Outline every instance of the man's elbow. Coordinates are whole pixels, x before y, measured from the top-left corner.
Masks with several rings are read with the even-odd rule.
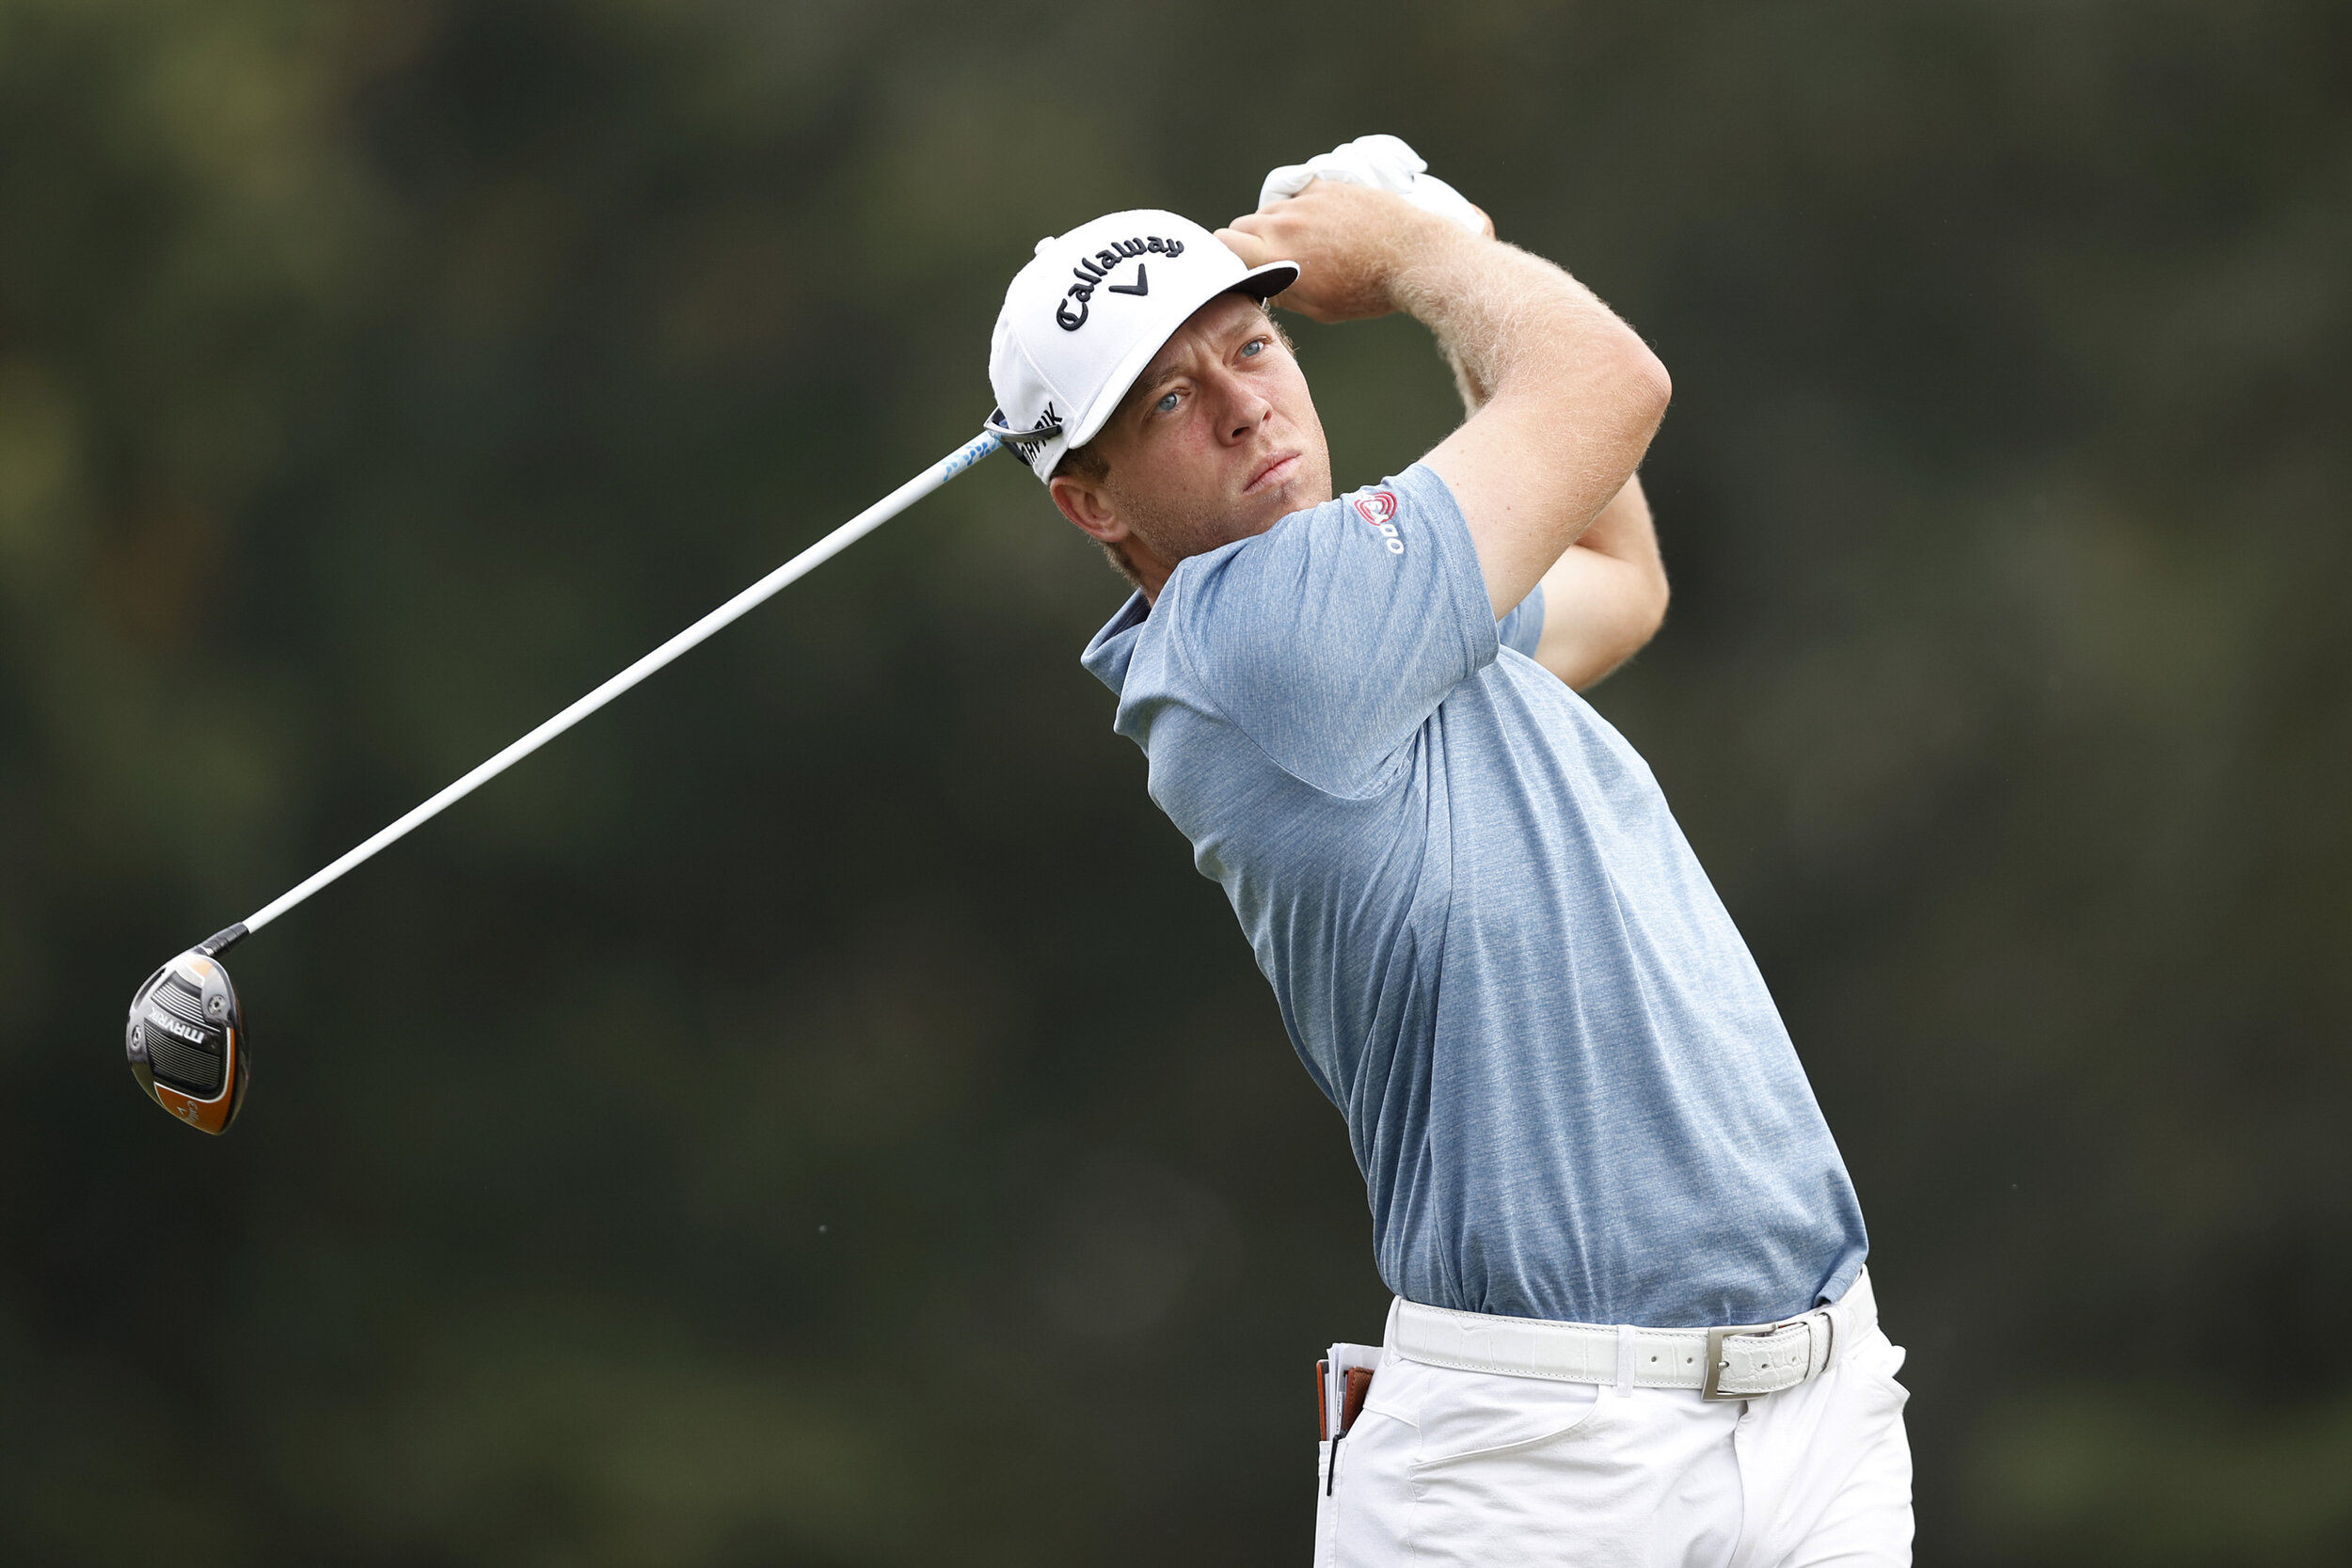
[[[1652,561],[1646,566],[1633,618],[1635,632],[1627,657],[1652,641],[1663,626],[1671,597],[1670,586],[1661,562]]]
[[[1671,376],[1656,353],[1628,325],[1621,331],[1620,370],[1628,410],[1651,432],[1661,422],[1672,397]]]

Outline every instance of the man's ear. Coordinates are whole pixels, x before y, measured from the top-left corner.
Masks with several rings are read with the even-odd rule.
[[[1127,538],[1129,531],[1096,485],[1082,479],[1064,473],[1049,480],[1049,494],[1059,511],[1075,526],[1098,542],[1114,545]]]

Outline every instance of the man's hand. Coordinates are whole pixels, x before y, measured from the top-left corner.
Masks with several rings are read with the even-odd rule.
[[[1296,260],[1303,273],[1280,302],[1324,323],[1361,319],[1405,309],[1432,328],[1455,369],[1473,416],[1424,459],[1450,487],[1468,522],[1492,607],[1499,617],[1522,600],[1631,478],[1665,409],[1671,383],[1648,347],[1581,284],[1549,262],[1486,237],[1475,236],[1391,193],[1319,180],[1296,196],[1237,220],[1217,236],[1248,262]]]
[[[1393,194],[1360,185],[1317,180],[1299,194],[1236,219],[1216,236],[1251,266],[1285,260],[1299,262],[1302,276],[1278,301],[1321,323],[1370,319],[1400,309],[1390,289],[1397,274],[1414,265],[1432,245],[1467,237],[1452,224]]]

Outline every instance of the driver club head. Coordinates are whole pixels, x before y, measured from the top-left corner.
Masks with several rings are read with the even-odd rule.
[[[183,953],[155,973],[134,995],[126,1029],[126,1052],[134,1075],[150,1097],[182,1121],[210,1134],[225,1132],[243,1105],[249,1070],[249,1042],[233,986],[221,960],[199,948]]]

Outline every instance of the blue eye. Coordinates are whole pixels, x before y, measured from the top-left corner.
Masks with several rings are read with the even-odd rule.
[[[1172,412],[1179,402],[1178,394],[1171,391],[1162,397],[1155,405],[1155,411],[1163,414]]]
[[[1243,356],[1248,357],[1256,356],[1263,348],[1265,344],[1263,340],[1254,340],[1245,345],[1242,351]]]

